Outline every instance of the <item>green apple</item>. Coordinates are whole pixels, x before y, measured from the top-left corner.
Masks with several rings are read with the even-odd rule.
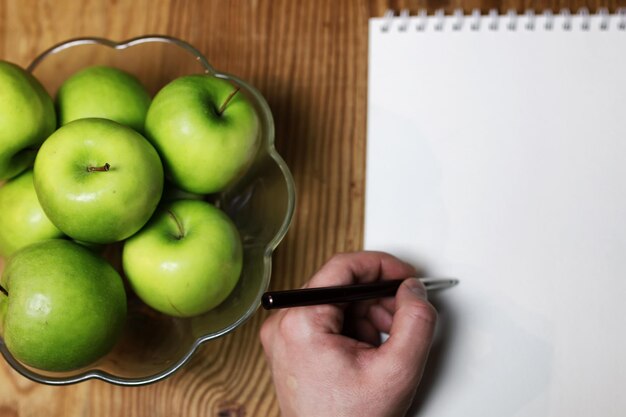
[[[56,98],[60,122],[60,125],[64,125],[74,120],[93,117],[109,119],[133,128],[139,132],[143,132],[145,118],[151,99],[149,94],[138,79],[126,72],[116,68],[104,66],[96,66],[86,68],[74,74],[61,85]]]
[[[29,170],[7,182],[0,190],[0,256],[9,256],[15,251],[27,245],[49,239],[60,238],[64,235],[46,216],[38,200],[33,183],[33,170]]]
[[[41,84],[28,72],[14,64],[4,61],[0,61],[0,180],[12,178],[28,168],[35,158],[37,147],[56,129],[56,116],[52,100]]]
[[[15,253],[8,261],[1,280],[2,287],[7,294],[0,294],[0,309],[5,311],[1,326],[6,346],[15,358],[29,366],[48,371],[66,371],[87,366],[107,353],[116,342],[125,323],[126,313],[126,296],[121,277],[106,261],[77,244],[66,240],[50,240],[31,245]]]
[[[106,119],[88,118],[74,121],[60,128],[42,145],[35,161],[34,172],[35,189],[39,200],[47,216],[62,232],[76,240],[94,243],[110,243],[122,240],[134,234],[148,221],[159,203],[163,187],[163,168],[157,152],[143,136],[128,127]]]
[[[232,291],[238,281],[242,269],[243,255],[241,240],[237,229],[230,219],[221,211],[207,202],[192,200],[179,200],[162,207],[141,231],[126,241],[124,245],[122,259],[124,271],[131,286],[140,299],[153,308],[165,314],[180,317],[188,317],[198,315],[208,311],[223,302]]]
[[[147,138],[151,141],[161,156],[168,176],[174,184],[186,191],[198,194],[208,194],[221,191],[243,172],[251,163],[260,142],[260,123],[255,109],[243,91],[229,81],[209,75],[192,75],[179,78],[171,82],[158,92],[149,108],[145,126]]]

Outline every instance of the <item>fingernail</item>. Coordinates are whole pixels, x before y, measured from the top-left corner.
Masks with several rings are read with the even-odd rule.
[[[404,281],[405,285],[415,294],[420,298],[427,300],[427,292],[425,287],[421,281],[420,281],[416,278],[410,278]]]

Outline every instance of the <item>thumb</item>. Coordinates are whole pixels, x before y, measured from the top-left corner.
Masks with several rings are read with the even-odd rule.
[[[388,339],[379,349],[379,353],[393,362],[396,367],[400,367],[415,375],[421,375],[431,345],[437,318],[437,313],[433,306],[427,301],[426,290],[423,284],[417,278],[409,278],[402,283],[397,292],[395,298],[396,307]]]

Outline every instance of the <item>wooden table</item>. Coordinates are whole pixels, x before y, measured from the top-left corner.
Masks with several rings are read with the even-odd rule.
[[[203,52],[215,67],[250,81],[265,95],[275,116],[277,147],[291,168],[296,182],[298,197],[297,208],[291,229],[275,254],[272,289],[298,287],[335,252],[359,250],[362,244],[366,131],[367,63],[367,18],[381,16],[388,7],[397,10],[407,7],[413,14],[420,8],[452,10],[459,7],[468,12],[478,6],[484,13],[490,8],[524,10],[527,6],[537,10],[588,7],[591,11],[606,5],[612,10],[625,3],[613,0],[609,2],[493,0],[363,1],[226,1],[94,0],[72,1],[0,0],[0,58],[25,66],[47,47],[72,37],[93,36],[121,40],[145,34],[166,34],[186,40]],[[205,344],[183,370],[163,382],[140,388],[123,388],[96,381],[65,387],[52,387],[35,384],[21,377],[2,361],[0,365],[0,417],[19,416],[220,416],[279,416],[279,411],[269,373],[257,335],[266,313],[260,311],[241,328],[217,341]]]

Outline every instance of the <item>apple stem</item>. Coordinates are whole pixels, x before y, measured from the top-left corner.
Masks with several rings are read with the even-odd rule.
[[[109,171],[111,166],[110,165],[109,163],[105,163],[103,166],[99,167],[93,167],[91,166],[87,167],[87,171],[90,172],[105,172]]]
[[[4,294],[4,295],[8,297],[9,295],[8,291],[2,286],[0,284],[0,292]]]
[[[177,240],[179,240],[183,238],[185,234],[183,226],[180,221],[177,217],[171,210],[167,210],[167,211],[170,216],[175,222],[178,228],[179,232],[180,233],[176,236],[175,236]]]
[[[240,87],[236,87],[236,89],[228,96],[226,100],[222,105],[218,111],[217,113],[220,117],[222,115],[226,108],[229,103],[237,93],[240,89]]]

